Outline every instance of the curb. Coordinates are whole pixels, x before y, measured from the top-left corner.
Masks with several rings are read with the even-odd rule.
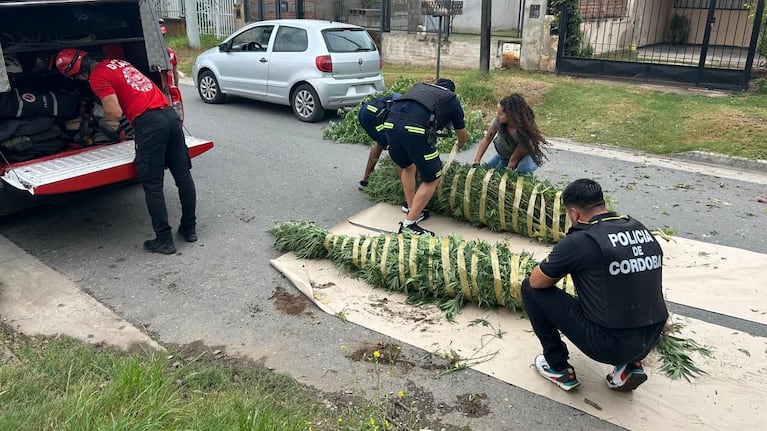
[[[722,154],[700,151],[690,151],[686,152],[672,154],[671,157],[687,160],[693,162],[721,166],[725,166],[750,170],[760,172],[767,172],[767,160],[763,159],[751,159],[740,157],[722,155]]]

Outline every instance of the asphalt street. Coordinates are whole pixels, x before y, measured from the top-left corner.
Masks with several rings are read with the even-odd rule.
[[[404,389],[432,400],[432,417],[448,429],[466,425],[475,430],[541,429],[552,430],[618,430],[613,424],[470,370],[443,375],[431,368],[389,369],[380,388],[369,365],[348,360],[343,349],[383,340],[396,341],[323,313],[307,302],[304,312],[288,314],[274,307],[275,292],[299,293],[268,262],[281,254],[273,249],[268,229],[286,220],[311,220],[326,228],[372,205],[357,188],[367,155],[367,147],[355,144],[338,144],[322,139],[322,128],[328,123],[301,124],[287,107],[234,99],[223,105],[203,105],[192,86],[183,85],[187,130],[194,136],[214,140],[216,148],[194,160],[193,174],[198,187],[198,243],[177,242],[179,254],[169,257],[142,252],[141,243],[153,236],[140,186],[131,185],[0,219],[0,233],[77,284],[83,290],[162,343],[185,344],[200,341],[210,346],[222,346],[231,354],[245,354],[271,368],[324,391],[355,393],[366,390],[370,397]],[[597,146],[584,146],[556,140],[547,164],[536,174],[562,186],[575,178],[590,177],[600,182],[618,210],[638,218],[650,227],[668,227],[683,237],[767,253],[767,205],[756,202],[756,198],[767,194],[767,172],[694,164],[682,158],[655,158],[638,153],[612,152]],[[674,311],[766,337],[765,326],[674,305]],[[456,408],[462,395],[484,393],[490,414],[469,418]],[[166,179],[166,194],[173,221],[181,215],[171,178]],[[403,355],[416,365],[425,352],[403,345]],[[458,161],[471,162],[475,147],[458,155]]]

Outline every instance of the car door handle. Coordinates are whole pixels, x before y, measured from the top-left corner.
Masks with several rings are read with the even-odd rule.
[[[262,57],[259,61],[262,63],[265,63],[269,61],[267,59]]]

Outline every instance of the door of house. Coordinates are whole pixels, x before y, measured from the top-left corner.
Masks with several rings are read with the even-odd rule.
[[[762,28],[765,0],[673,0],[668,2],[653,0],[579,0],[579,11],[575,15],[562,10],[559,23],[559,45],[557,55],[557,73],[576,75],[601,76],[646,81],[679,83],[700,87],[724,89],[747,89],[753,67],[766,68],[765,59],[767,52],[766,29]]]

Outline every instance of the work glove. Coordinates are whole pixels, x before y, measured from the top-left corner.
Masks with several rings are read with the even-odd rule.
[[[117,129],[117,133],[120,141],[128,139],[132,139],[134,136],[134,130],[131,124],[124,115],[119,121],[119,124]]]

